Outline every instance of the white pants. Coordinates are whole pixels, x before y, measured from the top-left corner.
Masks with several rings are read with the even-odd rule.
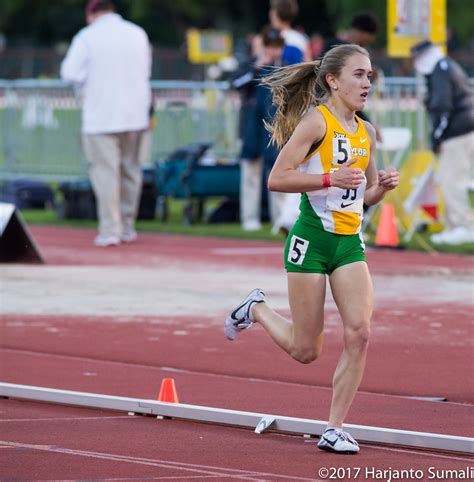
[[[83,134],[83,147],[90,164],[90,177],[97,204],[97,213],[99,221],[99,233],[104,236],[120,236],[133,231],[141,193],[142,181],[142,172],[138,154],[141,138],[143,131],[128,132],[108,134]]]
[[[280,214],[273,226],[272,231],[275,234],[282,228],[286,230],[286,231],[290,231],[297,219],[300,213],[300,209],[299,209],[301,198],[301,193],[285,193]]]
[[[138,149],[138,156],[139,162],[141,166],[149,165],[151,163],[153,134],[153,129],[149,128],[149,129],[142,131]]]
[[[253,223],[260,223],[261,215],[262,176],[263,176],[263,159],[250,160],[242,160],[240,163],[241,170],[240,185],[240,219],[242,225]],[[284,200],[285,194],[276,192],[269,192],[269,204],[270,218],[273,223],[279,217]]]
[[[472,213],[470,206],[469,189],[473,166],[474,154],[474,131],[467,134],[448,139],[441,144],[441,151],[439,157],[438,180],[445,202],[445,222],[447,230],[451,230],[457,227],[471,228],[473,222]]]

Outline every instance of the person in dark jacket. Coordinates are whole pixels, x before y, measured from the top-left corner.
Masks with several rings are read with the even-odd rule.
[[[241,130],[242,146],[240,156],[241,175],[240,194],[240,214],[242,230],[253,231],[261,229],[262,180],[267,172],[269,172],[278,154],[277,148],[268,145],[270,139],[264,125],[264,121],[270,121],[272,117],[272,103],[270,91],[264,86],[260,85],[260,79],[272,69],[282,65],[282,56],[284,45],[284,38],[279,30],[268,27],[262,31],[263,47],[261,53],[249,63],[247,71],[243,71],[231,84],[235,88],[246,92],[248,100]],[[281,202],[279,193],[273,194],[269,200],[270,215],[272,219],[277,216],[278,206]]]
[[[430,119],[430,136],[432,149],[439,157],[438,181],[445,201],[445,231],[431,236],[432,241],[437,244],[460,244],[474,241],[473,218],[470,206],[469,189],[474,157],[474,97],[469,84],[469,78],[460,66],[452,59],[444,55],[442,49],[427,39],[413,46],[412,51],[415,70],[427,78],[427,92],[425,103]]]
[[[374,42],[379,28],[379,23],[376,17],[370,13],[366,12],[361,12],[356,14],[352,17],[349,30],[343,35],[339,34],[334,37],[328,38],[324,43],[324,47],[321,53],[321,58],[332,48],[338,45],[345,44],[356,44],[361,46],[367,48]]]

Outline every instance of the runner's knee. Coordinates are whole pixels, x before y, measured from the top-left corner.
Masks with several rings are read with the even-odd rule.
[[[320,356],[321,352],[321,347],[294,347],[290,354],[297,361],[303,364],[308,364],[313,362]]]
[[[369,323],[361,322],[362,323],[354,324],[345,328],[344,336],[346,349],[351,350],[362,351],[366,350],[369,342],[370,334],[370,328]]]

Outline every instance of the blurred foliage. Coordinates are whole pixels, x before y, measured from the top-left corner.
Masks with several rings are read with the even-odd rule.
[[[118,13],[142,26],[148,33],[153,44],[161,46],[178,47],[182,44],[186,29],[190,27],[228,29],[237,37],[243,37],[246,33],[260,30],[268,21],[269,0],[166,0],[116,0]],[[84,26],[84,7],[87,0],[0,0],[0,32],[4,33],[10,46],[20,45],[49,46],[61,42],[68,42],[78,30]],[[381,27],[376,46],[380,47],[386,44],[386,0],[299,0],[300,12],[295,24],[302,26],[308,34],[319,32],[326,36],[334,34],[337,30],[348,26],[353,13],[361,11],[371,11],[379,18]],[[466,15],[472,8],[472,0],[447,0],[448,12],[448,24],[461,44],[466,45],[474,34],[474,15]]]
[[[474,37],[474,2],[471,0],[447,0],[447,21],[448,27],[452,32],[456,40],[463,46],[466,46],[469,42],[471,50],[473,49]]]

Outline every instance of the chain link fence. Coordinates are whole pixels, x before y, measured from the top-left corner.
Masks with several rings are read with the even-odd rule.
[[[81,128],[80,91],[58,80],[0,80],[0,175],[3,179],[28,176],[38,177],[47,180],[56,180],[85,177],[87,173],[87,164],[81,148]],[[211,142],[214,157],[229,162],[236,162],[240,147],[237,135],[240,100],[238,93],[229,89],[228,82],[160,81],[152,81],[152,87],[156,124],[151,134],[150,162],[164,159],[177,148],[196,142]],[[412,148],[419,147],[426,135],[426,118],[422,105],[423,85],[421,90],[415,78],[392,77],[379,80],[372,90],[367,109],[374,124],[381,128],[386,126],[407,127],[413,132]]]
[[[81,148],[81,100],[80,91],[58,80],[18,80],[14,81],[0,81],[0,176],[5,179],[26,176],[32,176],[48,180],[57,180],[83,177],[87,175],[87,164]],[[213,155],[222,160],[231,162],[236,160],[239,148],[237,133],[238,114],[240,103],[238,93],[230,91],[226,82],[156,81],[151,83],[156,127],[151,131],[151,147],[149,157],[151,163],[164,158],[180,146],[195,142],[210,142],[213,146]]]

